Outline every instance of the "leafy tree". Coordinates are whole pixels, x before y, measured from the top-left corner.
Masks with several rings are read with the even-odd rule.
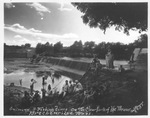
[[[73,43],[74,44],[70,46],[70,50],[69,51],[72,56],[79,56],[83,49],[83,45],[81,39],[80,41],[76,41]]]
[[[23,46],[26,48],[30,48],[31,46],[31,44],[27,43]]]
[[[49,42],[47,42],[46,41],[45,46],[49,47],[47,46],[50,46]]]
[[[104,59],[105,57],[106,52],[107,54],[107,44],[104,42],[102,42],[97,45],[96,46],[94,50],[94,51],[98,56],[100,58]]]
[[[126,54],[126,46],[123,44],[119,42],[115,43],[111,45],[111,49],[114,55],[115,55],[115,59],[119,60],[120,59],[127,59]]]
[[[54,45],[54,52],[56,53],[60,53],[61,52],[63,48],[63,45],[60,41],[55,44]]]
[[[83,48],[84,46],[84,52],[87,53],[88,52],[89,53],[93,53],[93,50],[95,46],[95,42],[91,41],[89,42],[88,40],[86,43],[85,41]]]
[[[50,43],[48,42],[44,44],[38,43],[35,49],[36,50],[36,54],[48,55],[46,56],[51,55],[53,54],[53,45],[52,44],[48,44]]]
[[[42,48],[42,44],[40,43],[39,42],[36,46],[35,50],[36,54],[39,54],[43,52]]]
[[[46,44],[45,42],[44,48],[46,57],[47,56],[49,56],[53,54],[54,53],[54,49],[53,44],[49,44],[49,42],[47,42]]]
[[[139,36],[138,40],[135,40],[134,45],[135,47],[140,48],[147,48],[148,42],[148,38],[147,34],[143,34]]]
[[[148,8],[148,4],[146,3],[72,3],[73,5],[74,6],[83,13],[82,18],[84,23],[89,25],[91,27],[97,27],[104,31],[105,34],[106,29],[112,26],[116,26],[116,30],[124,30],[124,33],[129,34],[129,30],[131,29],[135,29],[135,28],[139,30],[139,32],[148,30],[147,29],[147,20]]]
[[[30,48],[31,46],[31,44],[27,43],[23,45],[21,45],[21,47],[26,48]]]

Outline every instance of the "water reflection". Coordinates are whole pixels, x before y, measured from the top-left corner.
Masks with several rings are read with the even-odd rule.
[[[40,77],[44,75],[46,75],[51,76],[52,72],[50,71],[37,71],[36,73],[36,77]]]
[[[30,88],[30,82],[32,78],[38,82],[34,84],[34,90],[42,91],[40,90],[44,87],[42,87],[42,80],[43,76],[47,75],[47,78],[45,82],[46,82],[45,86],[46,90],[48,90],[48,86],[50,83],[52,92],[60,91],[59,92],[59,94],[62,90],[62,88],[65,83],[66,80],[71,80],[71,79],[65,76],[60,75],[59,73],[55,73],[48,71],[44,72],[46,71],[41,71],[34,73],[36,72],[26,72],[23,70],[18,70],[16,71],[15,71],[11,73],[7,74],[6,72],[4,75],[4,84],[6,85],[10,85],[10,83],[14,83],[16,86],[20,86],[20,79],[22,79],[22,87]]]

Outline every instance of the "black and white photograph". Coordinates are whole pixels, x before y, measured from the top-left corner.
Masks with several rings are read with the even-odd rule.
[[[138,116],[148,116],[148,2],[106,2],[96,1],[98,2],[87,1],[78,2],[72,1],[51,1],[41,2],[37,1],[26,2],[9,0],[11,1],[3,2],[3,13],[4,19],[3,28],[4,32],[3,53],[3,91],[3,104],[2,104],[4,116]]]

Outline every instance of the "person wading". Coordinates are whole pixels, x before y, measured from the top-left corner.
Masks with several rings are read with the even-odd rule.
[[[20,86],[22,87],[22,79],[19,79]]]
[[[44,75],[43,79],[42,77],[42,87],[43,85],[42,94],[42,98],[45,98],[46,90],[46,84],[47,84],[45,80],[47,80],[48,76],[47,75]]]
[[[33,94],[34,88],[34,84],[37,82],[33,79],[31,79],[30,87],[31,93],[32,94]]]

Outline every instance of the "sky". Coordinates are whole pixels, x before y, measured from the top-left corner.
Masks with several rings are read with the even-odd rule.
[[[130,31],[130,35],[128,36],[121,31],[121,32],[115,30],[114,27],[107,29],[105,35],[100,29],[96,28],[91,28],[87,25],[83,23],[81,16],[82,16],[82,13],[74,7],[73,7],[71,3],[67,2],[55,2],[57,3],[51,2],[44,3],[40,2],[26,2],[16,3],[12,2],[14,3],[5,3],[4,6],[4,42],[8,45],[23,45],[27,43],[30,43],[32,47],[34,47],[39,43],[45,44],[47,42],[54,44],[60,41],[63,43],[63,46],[69,46],[71,45],[75,42],[73,41],[77,41],[81,40],[83,44],[87,41],[93,41],[97,44],[103,42],[120,42],[126,44],[131,43],[138,39],[140,35],[138,31]]]

